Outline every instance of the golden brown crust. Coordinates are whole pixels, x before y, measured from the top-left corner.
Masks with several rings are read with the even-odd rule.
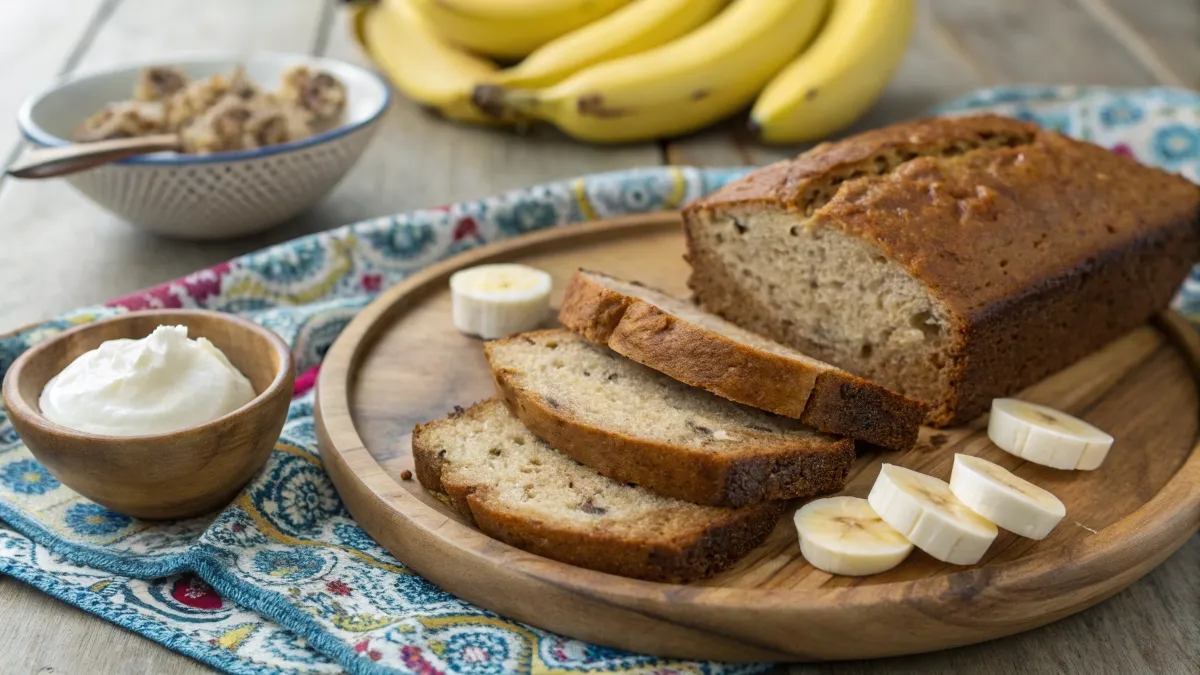
[[[925,410],[924,405],[832,366],[822,369],[729,338],[707,328],[682,319],[646,301],[620,293],[591,278],[587,272],[579,271],[570,280],[559,316],[560,322],[566,327],[633,360],[683,382],[740,403],[803,421],[817,430],[836,435],[847,436],[892,449],[906,450],[914,445]]]
[[[515,547],[569,564],[618,575],[668,583],[685,583],[710,576],[729,567],[762,542],[774,527],[787,502],[768,502],[732,510],[729,517],[680,540],[665,542],[650,542],[626,538],[603,531],[584,532],[556,527],[549,521],[535,522],[507,512],[494,503],[472,496],[469,501],[474,520],[483,532]]]
[[[613,574],[663,582],[684,583],[709,576],[730,566],[763,541],[778,521],[787,502],[766,502],[736,509],[724,509],[704,526],[675,539],[650,541],[626,537],[600,529],[585,530],[547,520],[535,521],[505,508],[503,504],[490,499],[486,487],[461,483],[445,476],[445,461],[435,444],[427,442],[427,433],[448,420],[437,420],[416,426],[413,433],[412,448],[417,477],[422,486],[465,516],[486,534],[518,548],[566,563]],[[489,402],[484,402],[458,414],[473,414],[484,409]]]
[[[793,159],[780,161],[752,173],[688,204],[685,213],[736,203],[781,206],[803,213],[810,202],[826,198],[846,181],[892,171],[896,162],[906,162],[921,156],[939,156],[948,153],[961,154],[977,147],[1009,147],[1027,142],[1041,130],[1035,124],[993,115],[981,115],[961,118],[930,118],[890,126],[865,132],[838,142],[820,144]]]
[[[702,505],[735,507],[767,501],[791,499],[835,492],[842,489],[855,456],[852,440],[823,437],[800,438],[789,447],[747,441],[743,452],[714,454],[682,445],[658,442],[587,424],[561,408],[551,407],[541,395],[519,384],[520,374],[492,365],[498,393],[515,416],[532,432],[551,446],[605,476],[624,483],[634,483],[663,495]],[[485,349],[490,362],[492,343]]]
[[[875,246],[885,257],[901,265],[951,312],[954,329],[948,362],[953,387],[934,402],[928,421],[939,426],[965,421],[985,410],[991,398],[1011,394],[1089,353],[1164,309],[1200,252],[1200,188],[1181,177],[1142,165],[1129,158],[1016,120],[987,116],[922,120],[876,130],[816,148],[792,161],[778,163],[729,185],[685,208],[685,230],[698,226],[697,212],[758,207],[793,212],[810,227],[835,227]],[[845,173],[884,155],[901,160],[878,175]],[[689,234],[689,260],[704,265]],[[692,283],[699,299],[717,291]]]

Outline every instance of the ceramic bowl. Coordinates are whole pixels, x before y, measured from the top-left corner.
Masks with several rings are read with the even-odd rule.
[[[307,139],[251,150],[198,155],[163,152],[136,157],[68,176],[66,180],[93,202],[138,227],[161,235],[192,240],[211,240],[233,238],[259,232],[304,212],[329,193],[360,157],[391,99],[388,84],[368,69],[333,59],[278,53],[256,53],[248,56],[218,55],[183,57],[166,62],[197,78],[229,73],[242,64],[251,80],[269,89],[277,86],[283,73],[294,65],[305,64],[331,73],[346,85],[348,101],[344,124]],[[135,64],[98,73],[71,75],[23,103],[17,120],[25,137],[37,146],[68,146],[76,128],[87,116],[111,102],[129,100],[139,71],[164,62]]]
[[[22,354],[11,366],[3,381],[3,400],[16,431],[38,461],[66,486],[113,511],[144,519],[174,519],[201,515],[228,504],[266,461],[285,421],[294,385],[293,363],[287,344],[270,330],[231,315],[199,310],[156,310],[130,313],[75,328],[47,340]],[[239,409],[205,424],[170,433],[139,436],[112,436],[84,433],[55,424],[42,416],[37,402],[46,383],[77,357],[113,338],[144,338],[160,325],[187,325],[190,338],[207,337],[250,381],[258,396]]]

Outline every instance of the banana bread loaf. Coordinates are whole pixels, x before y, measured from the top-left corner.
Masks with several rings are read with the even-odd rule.
[[[786,502],[766,502],[736,509],[701,506],[665,497],[606,478],[568,458],[533,436],[499,400],[492,399],[455,412],[450,417],[416,426],[413,436],[413,453],[419,483],[474,522],[483,532],[513,546],[566,563],[610,573],[658,581],[685,582],[710,575],[732,564],[760,543],[775,525]]]
[[[992,398],[1008,395],[1066,366],[1164,310],[1200,253],[1200,186],[1096,146],[1001,116],[921,120],[872,131],[835,143],[822,144],[793,160],[771,165],[687,206],[684,213],[693,291],[705,307],[742,326],[930,404],[928,422],[940,426],[965,421],[984,411]]]

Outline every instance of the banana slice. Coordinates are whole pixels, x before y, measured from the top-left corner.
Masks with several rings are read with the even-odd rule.
[[[949,489],[961,501],[977,513],[1004,529],[1032,539],[1043,540],[1065,515],[1065,507],[1059,499],[1049,492],[1017,476],[996,464],[975,456],[956,454]]]
[[[549,309],[549,298],[552,283],[550,275],[543,271],[519,264],[493,264],[474,267],[455,272],[450,279],[452,298],[452,318],[454,326],[461,332],[487,339],[499,338],[537,328],[545,319]]]
[[[993,399],[987,435],[997,446],[1009,453],[1035,463],[1059,469],[1094,470],[1102,464],[1114,440],[1112,436],[1085,422],[1055,409],[1010,398]]]
[[[884,521],[903,535],[916,546],[938,560],[959,565],[969,565],[978,563],[999,532],[995,525],[970,509],[952,493],[948,484],[939,479],[891,464],[884,463],[868,497],[868,502]]]
[[[914,546],[902,535],[882,520],[865,499],[853,497],[839,496],[814,500],[797,511],[793,519],[799,535],[801,552],[809,563],[820,570],[833,574],[853,576],[863,576],[883,572],[896,566],[906,558]]]

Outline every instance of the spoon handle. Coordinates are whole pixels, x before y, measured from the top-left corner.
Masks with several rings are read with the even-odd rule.
[[[13,177],[35,179],[55,177],[74,173],[129,157],[160,151],[180,149],[181,140],[177,134],[160,134],[149,136],[117,139],[75,144],[61,147],[42,148],[29,151],[7,168],[6,172]]]

